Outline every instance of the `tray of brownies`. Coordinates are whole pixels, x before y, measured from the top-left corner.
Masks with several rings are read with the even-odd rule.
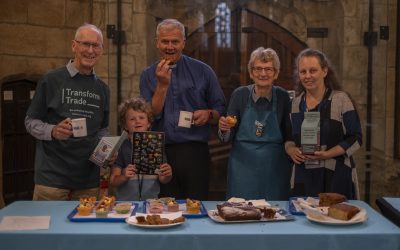
[[[290,214],[285,210],[281,208],[277,207],[272,207],[265,199],[255,200],[247,200],[240,198],[232,198],[227,201],[219,204],[217,204],[216,210],[208,210],[208,216],[214,221],[218,223],[238,223],[261,222],[266,222],[289,221],[294,220],[294,216]]]

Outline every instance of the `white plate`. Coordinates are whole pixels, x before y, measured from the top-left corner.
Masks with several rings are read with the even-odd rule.
[[[308,220],[319,223],[323,224],[334,225],[351,225],[361,223],[367,220],[367,214],[365,209],[361,208],[359,208],[360,210],[352,219],[348,220],[349,221],[335,219],[323,214],[318,215],[314,214],[307,214],[306,216]]]
[[[133,225],[138,227],[145,228],[157,229],[166,228],[177,226],[183,224],[184,222],[173,223],[169,224],[155,225],[151,225],[139,224],[136,219],[136,216],[142,216],[146,217],[147,215],[148,214],[144,214],[138,213],[134,216],[129,217],[125,220],[127,224]],[[175,212],[177,213],[164,214],[160,214],[160,217],[163,218],[167,218],[171,220],[175,219],[182,216],[182,212]]]
[[[151,225],[139,224],[136,222],[128,221],[128,218],[126,221],[128,224],[143,228],[159,229],[163,228],[167,228],[177,226],[182,224],[185,222],[174,223],[170,224],[156,225]]]

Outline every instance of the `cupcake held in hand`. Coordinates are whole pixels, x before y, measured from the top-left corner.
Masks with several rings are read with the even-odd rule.
[[[237,122],[237,120],[236,116],[227,116],[226,121],[230,126],[235,126]]]

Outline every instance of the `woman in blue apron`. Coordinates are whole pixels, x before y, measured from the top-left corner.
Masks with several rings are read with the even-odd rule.
[[[236,197],[251,199],[284,200],[288,199],[291,169],[289,161],[284,148],[284,143],[291,131],[289,116],[290,106],[290,99],[287,91],[279,87],[273,86],[273,81],[278,77],[280,66],[279,59],[275,51],[261,47],[252,52],[248,67],[251,77],[256,84],[240,87],[233,92],[228,109],[228,116],[219,118],[219,134],[222,141],[233,140],[228,167],[228,177],[227,198]],[[230,122],[234,116],[237,121],[235,125]]]

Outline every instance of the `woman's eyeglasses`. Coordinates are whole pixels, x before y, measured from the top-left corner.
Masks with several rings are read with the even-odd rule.
[[[98,43],[93,43],[84,41],[74,40],[76,42],[84,48],[86,49],[90,49],[91,46],[93,49],[94,50],[99,50],[103,48],[103,45]]]
[[[258,74],[263,72],[263,71],[268,74],[271,74],[275,72],[275,69],[271,67],[254,67],[252,68],[253,72],[258,73]]]

